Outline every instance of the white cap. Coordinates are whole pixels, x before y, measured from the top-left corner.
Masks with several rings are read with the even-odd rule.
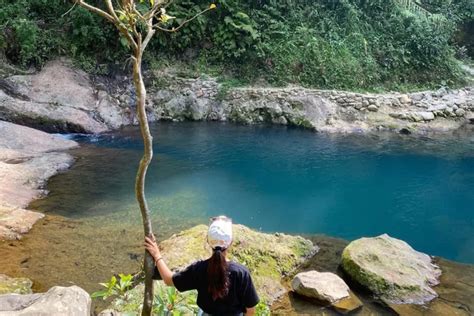
[[[228,248],[232,242],[232,220],[224,216],[218,216],[220,217],[213,218],[208,231],[208,242],[212,249],[214,249],[217,247],[221,247],[223,250]]]

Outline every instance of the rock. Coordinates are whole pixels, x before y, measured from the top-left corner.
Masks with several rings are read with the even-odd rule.
[[[89,77],[85,72],[73,69],[71,63],[63,58],[49,63],[37,74],[12,76],[6,79],[14,87],[16,93],[27,97],[28,99],[14,97],[6,94],[0,89],[0,119],[5,120],[51,132],[75,132],[98,133],[124,125],[121,109],[116,102],[112,102],[109,98],[98,99]]]
[[[459,109],[455,110],[455,112],[456,116],[461,117],[465,116],[466,112],[464,109]]]
[[[367,109],[372,112],[376,112],[378,111],[378,107],[375,105],[372,104],[368,106]]]
[[[69,154],[54,152],[60,150],[66,150],[77,146],[76,142],[64,139],[58,136],[49,134],[29,128],[5,122],[0,122],[0,133],[2,136],[0,139],[0,203],[8,204],[17,207],[24,208],[34,199],[42,195],[44,193],[40,190],[48,178],[69,167],[73,160]]]
[[[350,243],[344,250],[342,254],[342,267],[350,277],[386,301],[395,304],[423,304],[437,297],[437,293],[430,287],[438,284],[441,271],[432,261],[430,256],[416,251],[405,242],[385,235],[372,238],[361,238]]]
[[[339,301],[334,303],[332,306],[334,309],[340,313],[345,314],[350,313],[362,307],[364,305],[363,304],[357,296],[351,291],[350,292],[350,296]]]
[[[293,278],[291,285],[293,290],[300,295],[310,298],[313,298],[325,302],[334,303],[344,298],[348,298],[350,289],[344,281],[340,277],[333,273],[327,272],[320,272],[312,270],[314,271],[311,271],[299,273]]]
[[[5,160],[11,158],[15,158],[29,156],[40,153],[68,150],[79,146],[76,142],[63,138],[59,136],[50,134],[20,125],[13,124],[8,122],[0,121],[0,142],[0,160]],[[13,151],[18,152],[14,156]],[[8,152],[9,153],[13,154],[9,157]]]
[[[285,289],[281,282],[282,277],[292,272],[305,258],[313,255],[318,249],[309,241],[301,237],[282,234],[267,234],[258,232],[241,225],[234,225],[234,239],[230,255],[230,259],[241,263],[249,268],[256,287],[262,299],[269,304],[285,293]],[[174,270],[183,268],[195,261],[201,259],[207,259],[210,255],[210,250],[206,242],[207,226],[200,225],[175,235],[161,243],[162,254],[170,268]]]
[[[0,273],[0,295],[13,293],[18,294],[32,294],[32,281],[26,278],[12,278]],[[1,303],[0,306],[1,308]]]
[[[435,115],[431,112],[414,112],[410,114],[411,119],[416,122],[426,121],[430,121],[435,119]]]
[[[293,278],[292,285],[292,289],[298,294],[310,299],[314,299],[318,304],[330,304],[337,312],[345,314],[351,312],[363,306],[363,304],[355,294],[351,292],[349,288],[341,278],[335,274],[330,272],[318,272],[313,270],[311,271],[299,273]]]
[[[44,217],[43,214],[19,208],[17,208],[7,204],[0,204],[0,240],[10,240],[21,239],[22,235],[23,234],[27,233],[38,220]],[[2,292],[0,288],[0,294]]]
[[[0,170],[0,239],[18,239],[31,228],[34,223],[44,215],[30,211],[25,209],[32,200],[45,194],[42,189],[48,178],[69,167],[74,160],[69,154],[56,152],[60,150],[66,150],[78,146],[76,142],[19,125],[0,121]]]
[[[288,124],[287,120],[284,116],[280,116],[276,118],[271,121],[275,124],[283,125],[287,125]]]
[[[410,104],[412,101],[408,95],[404,94],[405,95],[401,95],[399,98],[400,103],[405,104]]]
[[[412,131],[408,128],[404,127],[406,128],[401,128],[399,131],[400,134],[404,135],[408,135],[412,134]]]
[[[37,315],[60,316],[66,315],[71,316],[90,316],[91,310],[91,299],[86,291],[77,286],[65,287],[56,286],[52,288],[47,292],[42,294],[37,294],[17,295],[13,294],[5,295],[0,295],[0,314],[12,316],[33,316]]]
[[[443,111],[449,107],[445,104],[438,104],[436,105],[430,106],[427,110],[427,111],[432,112],[439,111]]]

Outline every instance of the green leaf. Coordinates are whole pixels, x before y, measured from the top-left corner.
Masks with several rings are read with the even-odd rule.
[[[97,291],[92,293],[91,296],[91,298],[96,298],[103,297],[107,296],[108,292],[109,291],[103,290],[99,291]]]

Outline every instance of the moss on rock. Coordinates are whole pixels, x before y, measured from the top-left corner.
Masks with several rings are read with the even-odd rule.
[[[423,304],[438,296],[431,286],[439,284],[438,279],[441,273],[440,269],[431,262],[431,258],[427,255],[416,251],[403,241],[391,237],[385,234],[374,238],[362,238],[352,242],[345,248],[342,254],[342,267],[350,277],[373,292],[387,302],[398,304]]]
[[[307,257],[315,253],[317,249],[310,241],[298,236],[292,236],[278,233],[270,234],[258,232],[241,225],[234,225],[234,239],[230,254],[230,259],[240,263],[249,268],[260,296],[265,302],[270,303],[286,291],[281,283],[281,279],[292,272]],[[210,249],[206,242],[207,226],[200,225],[175,235],[160,244],[164,258],[171,269],[175,270],[182,269],[194,261],[207,259],[210,255]]]

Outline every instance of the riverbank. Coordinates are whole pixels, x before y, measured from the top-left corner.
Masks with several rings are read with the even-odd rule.
[[[243,87],[230,87],[214,78],[204,75],[188,79],[174,69],[165,69],[158,72],[147,72],[146,78],[148,90],[147,111],[150,122],[164,120],[181,121],[185,120],[202,121],[227,121],[244,124],[256,124],[267,123],[302,127],[328,133],[365,133],[383,131],[407,134],[454,133],[474,133],[474,86],[456,90],[440,89],[436,91],[425,91],[405,94],[399,93],[374,94],[308,89],[297,87],[277,88]],[[0,119],[50,132],[100,133],[136,123],[134,90],[129,77],[118,76],[114,78],[91,77],[79,70],[73,68],[68,60],[60,59],[48,63],[38,74],[14,75],[3,78],[0,85]]]

